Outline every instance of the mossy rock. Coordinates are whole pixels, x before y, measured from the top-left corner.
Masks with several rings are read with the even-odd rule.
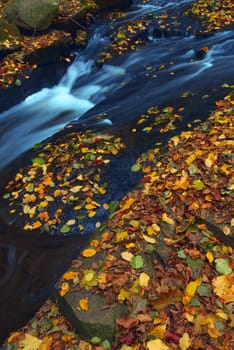
[[[59,0],[53,0],[55,1],[47,0],[11,0],[7,5],[4,10],[4,14],[8,21],[15,24],[20,27],[30,30],[34,30],[38,31],[46,29],[49,27],[54,17],[57,13],[59,9]]]
[[[105,298],[100,295],[96,295],[83,289],[77,292],[69,292],[63,298],[59,294],[58,288],[53,294],[51,298],[55,299],[62,313],[69,321],[82,338],[89,340],[94,337],[98,337],[102,340],[108,339],[106,340],[113,341],[116,331],[116,319],[126,314],[127,312],[127,308],[125,304],[114,304],[107,308],[105,304]],[[88,301],[88,310],[84,311],[79,308],[79,301],[86,298]]]
[[[19,49],[21,46],[21,42],[20,44],[21,39],[21,35],[19,30],[16,25],[8,23],[7,21],[1,18],[0,19],[0,51],[13,51]]]

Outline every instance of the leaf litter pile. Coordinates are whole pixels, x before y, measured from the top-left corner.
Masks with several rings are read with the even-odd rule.
[[[187,131],[171,138],[168,144],[168,154],[160,156],[157,149],[150,150],[137,160],[138,167],[132,167],[133,172],[143,168],[145,174],[138,189],[126,195],[105,224],[99,228],[99,238],[93,239],[62,277],[60,283],[60,296],[65,299],[67,294],[83,289],[92,293],[105,295],[106,309],[117,303],[127,305],[127,313],[116,320],[116,334],[113,342],[90,335],[90,340],[81,340],[71,328],[57,311],[51,316],[51,312],[57,308],[48,302],[46,311],[42,309],[23,330],[12,334],[8,339],[8,347],[18,343],[18,348],[26,349],[24,342],[35,341],[34,349],[73,349],[88,350],[119,349],[123,350],[186,349],[230,350],[234,348],[233,329],[234,285],[233,232],[234,220],[232,216],[233,198],[233,124],[232,126],[234,98],[229,94],[225,99],[216,102],[216,108],[207,121],[192,131]],[[92,307],[87,298],[82,298],[77,306],[82,312],[88,312]],[[47,330],[41,324],[46,318],[48,322]],[[97,264],[94,259],[99,256],[102,262]],[[56,326],[56,322],[63,324],[62,328]]]

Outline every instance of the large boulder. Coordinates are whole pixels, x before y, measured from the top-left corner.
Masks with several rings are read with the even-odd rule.
[[[54,17],[58,13],[60,1],[58,0],[11,0],[5,8],[4,10],[4,14],[8,21],[28,30],[38,31],[46,29],[49,27]]]

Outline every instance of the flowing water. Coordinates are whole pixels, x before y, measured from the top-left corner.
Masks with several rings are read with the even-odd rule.
[[[143,113],[151,106],[176,105],[180,107],[186,106],[181,129],[197,118],[202,119],[209,114],[216,99],[224,96],[226,92],[222,84],[231,84],[233,76],[234,48],[233,31],[227,30],[208,36],[197,36],[198,25],[195,20],[190,20],[191,29],[187,31],[186,27],[171,33],[162,31],[160,35],[154,29],[154,25],[147,27],[147,45],[139,46],[135,51],[113,59],[99,67],[96,62],[99,53],[110,41],[111,35],[121,26],[133,20],[154,18],[162,9],[173,13],[191,1],[184,1],[150,1],[146,4],[134,4],[125,16],[112,20],[100,19],[92,26],[87,48],[81,52],[77,52],[77,56],[59,83],[51,88],[45,88],[31,95],[19,104],[0,114],[0,173],[7,177],[6,168],[35,144],[53,135],[70,122],[77,127],[85,123],[92,126],[97,123],[97,116],[106,115],[99,128],[127,129]],[[0,298],[0,340],[4,338],[7,332],[15,329],[27,320],[49,293],[51,287],[61,272],[82,245],[79,237],[60,239],[28,235],[21,232],[20,236],[11,230],[6,234],[7,228],[2,227],[0,237],[0,267],[5,271],[0,280],[0,285],[5,286]],[[136,155],[157,141],[146,135],[140,139],[132,139],[132,149]],[[206,45],[210,50],[199,56],[200,49]],[[59,255],[64,257],[64,261],[56,265]],[[4,218],[5,208],[1,207],[0,216]],[[183,94],[190,97],[184,99]],[[163,69],[157,68],[163,65]],[[47,268],[49,262],[51,267]]]

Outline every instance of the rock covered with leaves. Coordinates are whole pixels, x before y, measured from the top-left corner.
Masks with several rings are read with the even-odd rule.
[[[207,121],[192,131],[183,132],[177,136],[172,137],[168,144],[168,152],[161,156],[157,148],[148,151],[133,164],[132,171],[142,170],[145,174],[138,189],[126,195],[115,208],[106,224],[99,227],[97,232],[58,283],[56,299],[60,299],[60,305],[67,303],[70,297],[75,296],[69,303],[70,310],[61,309],[75,327],[74,314],[80,319],[75,333],[69,327],[69,337],[66,329],[54,328],[56,316],[51,319],[50,311],[43,315],[39,314],[26,326],[25,331],[13,333],[8,340],[9,344],[34,341],[37,349],[49,349],[48,342],[53,343],[57,342],[67,350],[78,345],[79,349],[100,350],[110,349],[127,350],[177,349],[183,350],[200,348],[227,350],[231,348],[232,340],[234,294],[233,251],[233,229],[234,224],[232,215],[233,187],[232,182],[233,166],[231,159],[233,144],[231,137],[233,130],[233,95],[228,95],[225,99],[216,102],[216,109]],[[81,331],[90,320],[93,310],[93,299],[102,297],[102,310],[108,313],[117,305],[124,306],[120,314],[113,318],[114,336],[106,334],[98,322],[97,328],[91,334]],[[47,330],[42,329],[42,321],[46,318],[49,323]],[[50,303],[49,310],[54,310],[54,306]]]

